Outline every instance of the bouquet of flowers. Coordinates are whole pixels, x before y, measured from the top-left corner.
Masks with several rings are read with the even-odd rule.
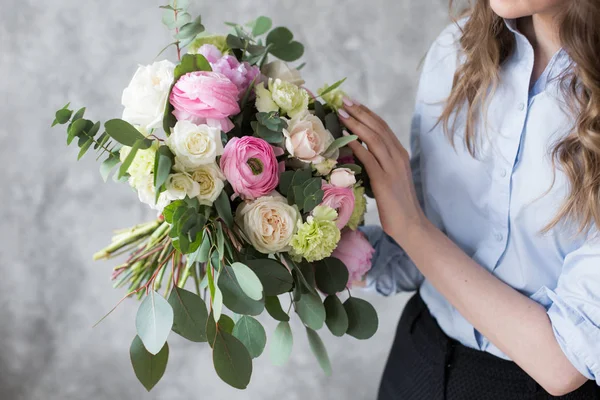
[[[129,287],[124,299],[134,295],[142,300],[135,321],[137,333],[129,350],[135,374],[148,391],[163,377],[169,355],[167,340],[171,331],[193,342],[207,342],[212,349],[213,363],[218,376],[234,388],[247,388],[252,372],[252,359],[261,355],[268,339],[264,328],[255,317],[265,311],[279,323],[270,338],[270,357],[277,366],[287,362],[293,343],[289,322],[292,308],[305,326],[310,346],[324,372],[331,373],[330,361],[317,331],[325,325],[336,336],[349,335],[358,339],[368,339],[377,331],[378,321],[374,308],[364,300],[351,296],[348,288],[368,270],[373,249],[357,229],[366,211],[365,187],[360,183],[365,178],[346,145],[357,136],[343,135],[336,112],[342,100],[341,81],[320,89],[315,95],[304,88],[300,71],[286,64],[300,58],[305,50],[286,27],[273,28],[271,19],[262,16],[247,25],[229,24],[233,32],[226,36],[206,35],[200,17],[193,19],[187,11],[187,1],[175,0],[164,6],[163,22],[174,34],[177,63],[165,60],[139,67],[122,96],[123,117],[100,123],[84,118],[85,108],[73,111],[68,104],[56,112],[54,124],[67,124],[67,143],[78,143],[80,158],[92,147],[104,159],[99,170],[105,182],[117,165],[113,180],[129,183],[141,201],[157,211],[157,219],[116,233],[110,245],[94,255],[94,259],[108,259],[128,252],[127,260],[113,269],[114,287]]]

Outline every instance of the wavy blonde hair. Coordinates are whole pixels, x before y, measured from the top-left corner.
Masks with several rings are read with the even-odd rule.
[[[549,230],[563,220],[576,221],[581,232],[595,225],[600,228],[600,67],[597,60],[600,53],[600,2],[596,0],[578,0],[571,2],[559,16],[561,45],[571,58],[572,67],[560,77],[560,85],[564,93],[568,107],[574,118],[574,124],[571,132],[554,145],[551,151],[554,169],[561,168],[569,179],[569,193],[556,216],[543,230]],[[456,128],[459,111],[466,111],[465,143],[471,154],[475,157],[476,149],[475,125],[480,114],[485,118],[489,99],[498,83],[500,68],[513,52],[515,47],[514,35],[509,30],[501,17],[494,13],[489,4],[489,0],[473,0],[465,14],[470,16],[463,28],[460,43],[465,59],[454,75],[453,88],[439,120],[447,134],[452,137]],[[454,3],[450,0],[451,10]]]

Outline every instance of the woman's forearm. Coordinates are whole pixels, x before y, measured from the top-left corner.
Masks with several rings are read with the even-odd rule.
[[[555,338],[550,320],[544,307],[510,287],[474,261],[438,229],[427,221],[394,237],[402,246],[423,274],[440,293],[481,333],[516,363],[552,395],[561,395],[574,390],[586,382],[586,378],[577,371],[566,357]]]

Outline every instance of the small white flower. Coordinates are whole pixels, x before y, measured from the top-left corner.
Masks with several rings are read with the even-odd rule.
[[[302,86],[305,82],[301,75],[300,71],[294,68],[290,68],[288,64],[280,60],[276,60],[263,66],[262,73],[269,78],[276,79],[280,79],[283,81],[289,82],[297,86]]]
[[[175,65],[166,59],[146,66],[140,66],[133,77],[127,88],[123,91],[122,98],[122,104],[125,108],[123,112],[123,119],[131,124],[139,126],[144,129],[151,129],[161,127],[170,87],[174,80],[174,71]]]
[[[183,200],[187,196],[191,198],[197,197],[200,193],[200,186],[198,182],[194,181],[188,173],[181,172],[169,175],[169,176],[165,184],[167,200]]]
[[[154,185],[154,175],[150,174],[145,177],[140,179],[136,187],[138,192],[138,196],[140,201],[145,204],[148,204],[151,208],[160,212],[171,202],[167,197],[166,192],[161,193],[157,202],[156,199],[156,193]]]
[[[262,253],[267,254],[291,250],[290,244],[291,240],[297,229],[298,223],[302,219],[296,206],[290,206],[285,198],[277,192],[273,192],[268,195],[258,198],[250,202],[244,202],[238,208],[236,214],[236,221],[248,238],[248,239],[255,249]]]
[[[200,167],[190,173],[191,176],[194,181],[198,182],[201,191],[197,197],[200,203],[206,205],[211,206],[217,198],[218,198],[224,187],[224,182],[226,179],[219,167],[215,164],[209,164]]]
[[[223,145],[221,139],[221,133],[220,129],[204,125],[197,125],[188,121],[178,121],[174,127],[172,133],[167,140],[167,144],[176,157],[176,164],[188,171],[198,168],[202,165],[213,164],[218,156],[223,154]]]
[[[338,168],[333,170],[330,176],[330,182],[334,187],[351,188],[356,184],[356,180],[354,172],[348,168]]]

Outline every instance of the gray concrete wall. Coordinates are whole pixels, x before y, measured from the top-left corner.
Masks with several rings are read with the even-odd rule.
[[[170,38],[160,22],[159,0],[0,0],[0,400],[157,399],[373,399],[406,295],[386,299],[365,295],[379,310],[381,325],[375,339],[363,342],[322,333],[334,366],[334,375],[326,379],[313,358],[299,324],[295,322],[296,335],[292,360],[284,368],[274,368],[266,356],[256,360],[253,379],[247,391],[237,391],[222,383],[214,372],[207,346],[192,344],[172,334],[170,364],[164,378],[150,395],[136,380],[129,363],[128,349],[135,330],[136,301],[127,301],[108,319],[94,330],[91,326],[125,294],[110,287],[111,262],[92,263],[91,254],[109,240],[113,228],[131,225],[152,217],[152,213],[140,205],[126,185],[102,184],[92,154],[76,164],[76,148],[66,148],[64,131],[49,128],[55,110],[69,101],[75,106],[87,105],[90,118],[104,120],[121,115],[120,95],[139,63],[149,63]],[[220,21],[245,21],[262,14],[271,16],[277,24],[289,26],[307,46],[305,76],[312,89],[347,76],[346,91],[384,116],[406,144],[419,63],[430,43],[448,21],[446,0],[217,0],[198,2],[191,9],[202,14],[208,29],[226,31]],[[373,203],[368,221],[378,223]],[[267,328],[271,333],[275,324],[267,322]]]

